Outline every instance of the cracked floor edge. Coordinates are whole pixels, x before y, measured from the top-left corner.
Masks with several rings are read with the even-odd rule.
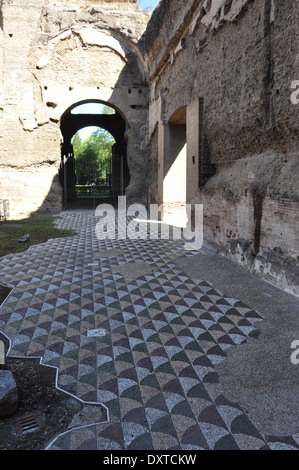
[[[177,267],[172,258],[180,248],[164,241],[97,240],[93,233],[95,217],[83,213],[63,216],[59,222],[61,228],[74,228],[80,233],[71,239],[53,239],[29,253],[6,258],[7,266],[0,262],[0,273],[5,281],[15,280],[14,293],[2,307],[0,314],[0,328],[12,342],[12,351],[18,357],[41,357],[45,366],[56,367],[57,386],[64,392],[86,402],[102,403],[109,411],[112,420],[99,426],[93,424],[68,431],[57,437],[49,449],[157,449],[169,450],[224,449],[299,449],[299,436],[263,436],[250,420],[240,405],[227,399],[220,390],[216,368],[227,356],[227,351],[234,350],[256,330],[255,322],[262,318],[244,303],[219,293],[209,281],[195,282]],[[153,272],[127,281],[117,271],[117,267],[135,261],[142,261],[154,267]],[[79,272],[74,269],[77,264],[91,262],[96,251],[122,249],[121,256],[102,259],[98,267],[92,266]],[[106,336],[91,340],[85,333],[94,327],[109,331]]]
[[[38,356],[37,357],[31,356],[14,356],[9,354],[11,347],[11,340],[4,332],[0,330],[0,333],[7,339],[9,346],[6,355],[7,357],[12,358],[28,360],[33,359],[39,359],[39,366],[44,367],[50,367],[56,371],[55,376],[55,383],[54,385],[57,390],[78,401],[85,406],[95,406],[105,410],[107,418],[105,421],[94,421],[88,424],[84,424],[72,427],[70,423],[69,427],[65,431],[60,433],[56,436],[46,445],[44,450],[48,450],[58,440],[62,437],[74,431],[85,428],[91,426],[95,426],[109,423],[109,409],[104,405],[100,403],[96,402],[86,402],[78,397],[71,394],[58,386],[58,381],[59,369],[54,366],[42,363],[42,357]],[[2,302],[4,303],[6,299]]]

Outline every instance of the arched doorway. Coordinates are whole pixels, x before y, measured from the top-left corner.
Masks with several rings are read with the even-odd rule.
[[[171,116],[166,124],[160,125],[160,151],[159,155],[158,176],[159,203],[163,205],[163,221],[172,225],[180,227],[185,227],[187,223],[186,205],[187,199],[187,145],[186,110],[186,105],[180,108]]]
[[[126,123],[123,117],[116,110],[105,103],[90,101],[91,102],[76,103],[65,112],[61,118],[60,127],[63,138],[61,149],[60,181],[63,188],[63,205],[64,209],[75,208],[94,208],[101,203],[117,204],[118,195],[124,195],[130,179],[129,171],[127,163],[127,147],[125,137]],[[92,152],[89,160],[87,151],[83,164],[85,177],[79,176],[78,163],[74,149],[74,138],[80,130],[90,128],[94,131],[90,135],[99,144],[97,137],[106,134],[111,135],[111,161],[104,163],[101,159],[97,160]]]

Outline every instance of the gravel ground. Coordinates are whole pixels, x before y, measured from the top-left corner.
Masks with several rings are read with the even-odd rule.
[[[44,450],[48,443],[60,433],[65,431],[75,415],[82,410],[83,404],[64,393],[56,389],[55,384],[56,369],[39,365],[39,359],[27,359],[11,358],[7,357],[4,368],[12,372],[18,387],[18,392],[19,404],[18,408],[12,415],[0,418],[0,450]],[[27,414],[27,413],[37,412],[40,416],[44,427],[28,432],[18,433],[17,420]],[[0,340],[4,341],[8,348],[8,342],[4,336],[0,334]]]
[[[49,442],[61,432],[65,431],[75,415],[82,410],[83,406],[81,402],[72,398],[68,395],[56,389],[55,384],[56,370],[52,368],[41,366],[38,359],[26,359],[6,357],[5,365],[0,365],[2,369],[10,370],[13,374],[18,388],[19,405],[17,410],[12,414],[6,417],[0,417],[0,450],[43,450]],[[20,433],[17,425],[18,419],[31,412],[37,412],[40,416],[43,427],[29,432],[27,431]],[[0,284],[0,306],[9,293],[11,289]],[[9,343],[6,337],[0,333],[0,340],[4,342],[6,353],[9,347]]]

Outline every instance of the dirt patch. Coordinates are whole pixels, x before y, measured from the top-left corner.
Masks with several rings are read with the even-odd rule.
[[[55,385],[56,369],[39,365],[39,359],[23,359],[6,357],[6,362],[4,368],[12,372],[18,388],[19,405],[17,410],[10,416],[0,418],[0,450],[44,450],[51,441],[59,434],[66,431],[74,416],[83,409],[83,403],[56,389]],[[33,431],[21,433],[18,432],[17,423],[18,418],[32,412],[38,412],[44,425],[43,429],[37,429]],[[7,351],[8,345],[8,341],[0,332],[0,340],[4,341]]]
[[[6,298],[9,294],[11,290],[12,289],[8,287],[3,285],[0,282],[0,307]]]

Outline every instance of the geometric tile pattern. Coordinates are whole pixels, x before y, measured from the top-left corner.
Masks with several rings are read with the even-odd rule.
[[[96,218],[92,212],[65,213],[58,223],[59,228],[71,228],[79,233],[74,237],[51,240],[19,254],[9,255],[0,260],[0,274],[2,282],[13,285],[14,289],[0,310],[0,329],[11,341],[9,356],[41,357],[41,364],[57,367],[57,387],[87,403],[103,404],[108,410],[108,423],[97,423],[72,429],[58,437],[49,445],[49,449],[135,450],[264,449],[299,449],[299,435],[282,438],[262,435],[237,403],[230,402],[221,392],[215,366],[226,357],[227,350],[244,342],[256,332],[256,322],[262,319],[260,315],[238,300],[219,293],[205,280],[194,282],[175,263],[176,256],[192,256],[192,252],[184,252],[182,242],[170,240],[98,240],[95,234]],[[136,262],[136,277],[125,278],[122,267],[131,263],[133,271]],[[143,263],[145,267],[145,275],[139,275]]]

